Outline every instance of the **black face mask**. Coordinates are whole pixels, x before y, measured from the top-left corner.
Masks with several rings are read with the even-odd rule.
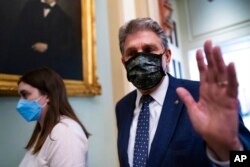
[[[125,63],[125,65],[127,72],[127,77],[129,81],[133,83],[133,85],[139,89],[141,89],[145,90],[153,87],[157,85],[166,74],[165,73],[162,67],[162,55],[164,54],[156,54],[140,52],[135,55]]]

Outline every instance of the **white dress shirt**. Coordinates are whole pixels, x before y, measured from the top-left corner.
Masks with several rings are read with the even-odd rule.
[[[155,100],[149,104],[150,114],[149,134],[149,139],[148,154],[149,154],[152,142],[158,125],[158,123],[161,113],[162,108],[166,94],[166,91],[168,87],[169,81],[169,79],[167,75],[166,75],[163,80],[161,85],[151,94],[149,95]],[[129,163],[131,167],[133,166],[133,156],[135,140],[137,126],[139,114],[142,106],[142,104],[138,102],[140,102],[140,99],[142,95],[137,89],[137,95],[135,103],[135,108],[132,122],[130,130],[130,135],[128,147],[128,155]]]

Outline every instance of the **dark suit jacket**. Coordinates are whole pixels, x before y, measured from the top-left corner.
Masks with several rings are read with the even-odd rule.
[[[176,88],[181,86],[188,90],[196,100],[199,98],[199,82],[177,79],[169,75],[169,84],[158,125],[151,147],[147,164],[147,167],[211,167],[212,163],[208,158],[206,152],[206,147],[204,142],[200,135],[194,131],[185,106],[176,93]],[[118,133],[118,152],[120,164],[121,167],[129,167],[127,153],[130,129],[132,121],[136,97],[136,91],[133,91],[119,101],[116,106],[116,110]],[[239,120],[239,136],[246,150],[250,149],[250,134],[243,124],[241,117]]]
[[[75,34],[72,22],[70,17],[56,4],[50,11],[46,18],[43,15],[44,11],[44,7],[43,3],[39,0],[29,0],[24,6],[17,22],[16,29],[13,35],[13,39],[11,43],[10,54],[11,55],[8,64],[9,69],[5,70],[11,73],[22,74],[27,71],[40,66],[47,66],[54,69],[56,71],[64,78],[71,79],[82,79],[82,64],[80,43],[77,43]],[[46,52],[42,53],[33,50],[31,46],[38,42],[48,43],[48,49]]]

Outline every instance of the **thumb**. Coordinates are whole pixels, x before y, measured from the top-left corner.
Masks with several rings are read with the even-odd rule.
[[[195,106],[196,108],[196,102],[193,98],[192,95],[184,88],[180,87],[176,89],[176,91],[178,95],[185,105],[187,107],[189,114],[190,115],[192,111],[194,111]]]

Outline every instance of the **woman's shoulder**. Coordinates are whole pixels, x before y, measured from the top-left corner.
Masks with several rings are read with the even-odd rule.
[[[58,122],[52,130],[51,134],[52,138],[59,138],[63,136],[65,137],[66,135],[69,136],[75,136],[81,138],[85,140],[87,140],[86,136],[82,128],[79,124],[79,123],[72,119],[66,116],[61,116],[59,123]]]

